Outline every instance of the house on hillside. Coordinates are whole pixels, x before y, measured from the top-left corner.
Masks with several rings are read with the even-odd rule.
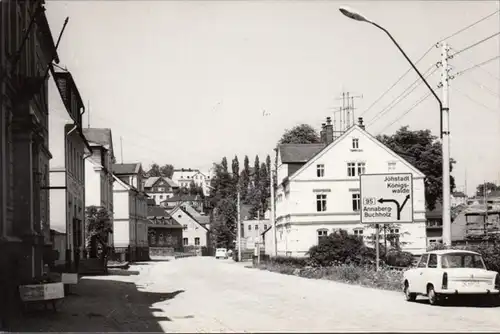
[[[174,191],[180,187],[170,179],[166,177],[150,177],[143,180],[144,186],[144,190],[150,198],[154,199],[157,206],[164,200],[170,198],[174,196]]]
[[[411,173],[413,177],[413,201],[414,223],[394,225],[390,232],[396,234],[403,249],[418,255],[426,250],[426,232],[424,174],[377,140],[364,129],[361,117],[358,125],[354,125],[337,138],[333,140],[333,128],[329,116],[322,132],[323,144],[289,144],[279,145],[277,151],[277,177],[276,206],[277,246],[279,255],[294,256],[304,256],[311,246],[318,244],[319,239],[338,229],[343,229],[353,234],[365,237],[367,243],[375,230],[360,223],[360,175],[366,173],[370,174],[383,173]],[[272,233],[270,228],[267,233]]]
[[[209,229],[197,221],[193,216],[189,214],[181,208],[179,204],[176,208],[169,212],[169,215],[183,227],[183,233],[182,231],[183,241],[183,247],[193,247],[196,249],[201,249],[201,247],[209,247]]]
[[[210,229],[210,216],[207,215],[203,213],[201,213],[192,207],[189,203],[183,202],[180,206],[186,213],[190,215],[200,224],[208,229]]]
[[[202,172],[198,169],[184,168],[179,169],[174,169],[172,177],[172,180],[182,188],[189,188],[190,184],[193,183],[197,186],[201,187],[205,196],[208,196],[211,179],[211,172],[206,174]]]
[[[126,164],[114,164],[112,168],[115,182],[113,191],[114,201],[114,220],[113,225],[114,237],[114,249],[117,257],[123,261],[141,261],[149,259],[148,238],[147,201],[148,196],[143,190],[142,176],[143,172],[140,163],[128,163]]]
[[[182,242],[183,232],[183,226],[170,216],[163,207],[157,206],[150,206],[148,209],[148,239],[149,251],[151,256],[163,256],[170,255],[174,252],[182,251],[183,246]]]
[[[453,245],[481,243],[496,239],[500,236],[500,206],[489,204],[487,210],[484,204],[472,204],[464,208],[453,221],[451,227],[451,237]]]
[[[160,203],[160,206],[164,207],[168,210],[170,210],[181,204],[186,203],[198,211],[203,213],[204,205],[204,200],[198,195],[183,194],[179,194],[165,200]]]
[[[112,172],[112,165],[116,162],[113,149],[112,134],[111,129],[87,128],[83,128],[83,134],[88,141],[92,150],[92,154],[89,158],[85,160],[85,202],[86,207],[93,206],[104,208],[108,213],[112,221],[114,215],[113,200],[113,186],[114,180]],[[113,235],[111,232],[108,238],[109,245],[113,244]]]

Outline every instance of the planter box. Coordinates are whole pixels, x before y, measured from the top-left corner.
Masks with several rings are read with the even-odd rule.
[[[65,284],[78,284],[78,274],[76,273],[62,273],[61,278],[62,283]]]
[[[61,299],[64,298],[64,285],[62,282],[60,283],[34,284],[35,285],[23,285],[19,287],[20,296],[22,301],[25,302],[40,301]]]

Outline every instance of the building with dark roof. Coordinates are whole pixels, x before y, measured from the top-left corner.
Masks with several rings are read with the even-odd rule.
[[[144,190],[155,202],[158,206],[163,200],[170,198],[174,196],[174,191],[180,187],[176,183],[169,178],[160,176],[162,177],[150,177],[143,180],[144,186]]]

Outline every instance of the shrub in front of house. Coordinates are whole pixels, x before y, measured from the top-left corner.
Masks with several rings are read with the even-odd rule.
[[[400,267],[410,267],[414,261],[414,257],[412,253],[407,252],[398,250],[389,250],[384,260],[385,264],[389,266]]]
[[[313,246],[309,249],[308,253],[311,265],[324,267],[329,266],[343,264],[349,264],[362,265],[374,263],[375,258],[375,251],[372,249],[365,246],[361,237],[349,234],[344,230],[339,230],[321,239],[318,245]]]

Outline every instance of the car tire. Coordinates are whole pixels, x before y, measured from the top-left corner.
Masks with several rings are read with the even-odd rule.
[[[219,257],[214,257],[217,259],[219,259]]]
[[[416,293],[411,293],[409,289],[409,285],[408,282],[405,282],[404,288],[404,292],[406,301],[412,302],[416,301],[417,295]]]
[[[429,285],[427,289],[427,294],[429,301],[430,305],[440,305],[441,301],[440,295],[436,293],[433,286],[431,285]]]

